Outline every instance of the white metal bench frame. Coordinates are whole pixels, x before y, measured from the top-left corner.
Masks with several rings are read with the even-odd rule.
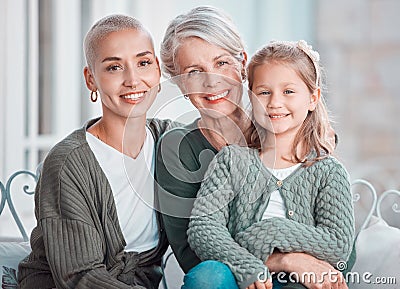
[[[21,170],[14,173],[10,176],[5,184],[0,181],[1,196],[0,209],[0,215],[1,215],[7,203],[8,207],[24,241],[29,241],[29,237],[23,224],[15,208],[12,198],[12,194],[11,190],[13,181],[19,176],[24,175],[30,176],[37,183],[40,171],[40,167],[39,166],[35,173],[25,170]],[[393,194],[400,196],[400,191],[392,189],[383,192],[379,198],[377,197],[377,193],[372,184],[367,181],[361,179],[357,179],[352,182],[352,186],[359,185],[366,187],[372,197],[372,204],[367,216],[363,222],[357,234],[366,228],[373,215],[375,214],[380,218],[382,218],[381,207],[382,202],[388,195]],[[164,256],[161,267],[163,273],[169,259],[173,254],[172,252]],[[34,194],[34,189],[32,190],[29,185],[24,185],[22,190],[25,194],[32,195]],[[361,198],[361,194],[352,188],[353,198],[353,202],[358,202]],[[396,202],[392,206],[392,210],[397,213],[400,213],[400,207]],[[165,273],[162,280],[162,285],[164,289],[168,289]]]

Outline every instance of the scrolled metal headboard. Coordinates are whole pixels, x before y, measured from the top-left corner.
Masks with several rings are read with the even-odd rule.
[[[372,197],[372,203],[367,215],[358,232],[360,232],[366,228],[370,221],[376,209],[377,205],[377,193],[373,185],[367,181],[362,179],[357,179],[352,182],[352,186],[359,185],[366,187],[369,191]],[[352,190],[353,196],[353,202],[357,202],[361,199],[361,195],[357,190],[353,188]]]
[[[396,195],[400,197],[400,192],[399,190],[391,189],[382,193],[377,202],[376,211],[378,217],[382,219],[381,208],[381,204],[383,200],[384,199],[389,195],[391,194]],[[393,203],[392,207],[393,212],[398,213],[400,213],[400,205],[399,207],[398,203]]]
[[[9,177],[5,184],[5,185],[0,181],[1,196],[0,211],[0,216],[4,209],[6,204],[7,204],[14,220],[17,225],[20,232],[22,236],[24,241],[29,241],[29,238],[18,214],[15,208],[12,198],[12,184],[15,179],[19,176],[24,175],[32,177],[36,184],[38,180],[40,172],[41,167],[39,166],[35,173],[27,170],[21,170],[14,173]],[[25,184],[22,189],[23,192],[28,195],[34,195],[34,189],[30,188],[30,185]]]

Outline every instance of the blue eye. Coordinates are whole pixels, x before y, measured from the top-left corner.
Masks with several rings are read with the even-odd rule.
[[[295,92],[293,91],[288,89],[284,91],[284,94],[290,94]]]
[[[259,95],[268,95],[272,94],[268,91],[262,91],[257,94]]]

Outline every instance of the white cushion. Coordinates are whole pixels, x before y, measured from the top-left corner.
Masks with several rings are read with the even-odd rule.
[[[31,251],[29,242],[0,242],[0,276],[1,288],[16,288],[16,280],[18,266],[19,262],[27,256]]]
[[[349,288],[354,289],[376,288],[383,289],[399,289],[400,277],[400,229],[390,226],[383,220],[373,216],[367,228],[361,231],[358,236],[356,243],[357,260],[351,271],[354,272],[358,272],[360,277],[360,282],[349,284]],[[390,277],[396,277],[396,284],[373,284],[377,279],[375,278],[387,278]],[[365,278],[371,282],[370,284],[363,281],[363,276],[369,276],[369,273],[373,274],[369,277]]]

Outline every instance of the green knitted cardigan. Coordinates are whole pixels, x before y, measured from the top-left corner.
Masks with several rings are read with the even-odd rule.
[[[240,288],[245,288],[257,280],[258,275],[262,272],[269,272],[264,263],[275,248],[283,252],[304,252],[326,261],[335,266],[340,261],[347,261],[353,245],[354,237],[354,213],[348,173],[338,160],[330,156],[307,167],[301,166],[283,181],[276,178],[267,170],[259,158],[257,150],[232,145],[222,149],[211,162],[194,205],[188,231],[188,240],[191,247],[202,260],[211,259],[222,261],[229,266],[236,278]],[[270,195],[275,190],[279,191],[285,203],[287,218],[273,218],[262,220],[262,216],[268,204]]]
[[[86,140],[86,129],[98,120],[94,119],[82,128],[73,132],[54,147],[45,159],[35,195],[35,213],[37,221],[37,225],[33,230],[30,238],[32,253],[20,263],[18,274],[20,288],[137,288],[144,288],[140,286],[134,286],[137,280],[148,279],[144,282],[150,284],[147,288],[157,288],[162,275],[160,268],[161,259],[168,245],[159,214],[159,242],[156,248],[139,254],[134,252],[123,252],[126,243],[120,227],[112,191],[109,183]],[[147,120],[147,125],[156,141],[169,126],[171,121]]]

